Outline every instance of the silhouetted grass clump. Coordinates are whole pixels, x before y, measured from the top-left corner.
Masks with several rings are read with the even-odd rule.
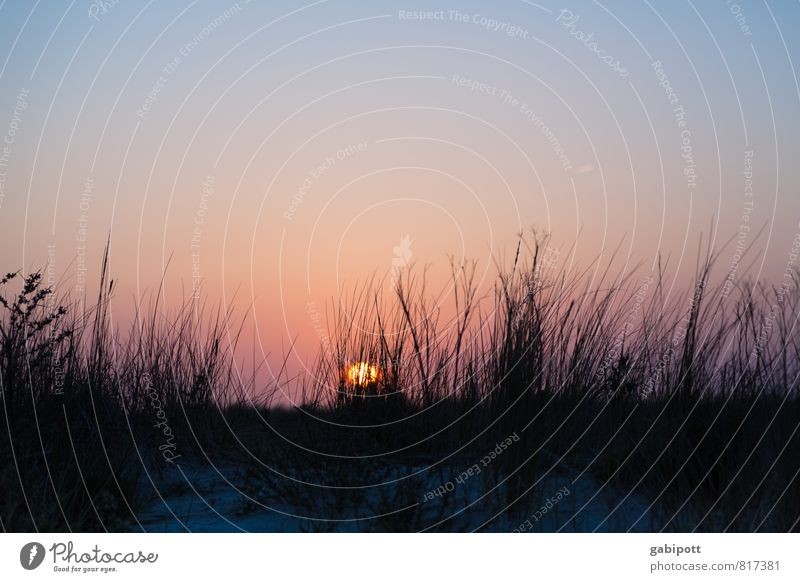
[[[800,514],[800,458],[792,453],[800,443],[797,381],[800,370],[800,293],[796,274],[777,288],[749,282],[712,284],[716,257],[710,250],[697,266],[695,282],[686,295],[666,286],[662,267],[646,276],[607,267],[583,271],[546,263],[548,237],[539,237],[527,245],[521,240],[510,268],[500,269],[492,295],[477,300],[473,265],[454,265],[450,292],[454,302],[446,319],[439,298],[426,293],[425,283],[408,276],[398,282],[392,302],[366,285],[351,300],[333,302],[329,348],[322,352],[306,402],[334,425],[352,417],[354,406],[340,395],[348,389],[336,375],[351,357],[376,362],[387,371],[383,392],[398,395],[381,413],[359,419],[361,425],[379,424],[359,450],[412,450],[422,454],[473,459],[488,446],[516,431],[522,438],[490,468],[503,487],[497,506],[511,515],[526,511],[541,479],[566,463],[596,478],[599,488],[619,488],[652,502],[662,528],[685,530],[789,531],[798,529]],[[403,422],[391,422],[393,409],[402,410]],[[329,443],[347,441],[343,434]]]
[[[6,531],[95,531],[127,529],[142,505],[144,472],[175,462],[182,439],[188,447],[193,442],[186,417],[195,410],[208,411],[216,402],[225,403],[233,384],[233,372],[221,341],[228,328],[219,321],[209,329],[202,329],[195,314],[184,310],[168,322],[155,308],[147,319],[137,317],[129,333],[124,336],[110,328],[109,308],[113,285],[107,273],[108,255],[103,262],[99,297],[90,309],[65,297],[56,297],[53,289],[43,284],[41,273],[9,273],[0,280],[0,389],[0,464],[0,527]]]

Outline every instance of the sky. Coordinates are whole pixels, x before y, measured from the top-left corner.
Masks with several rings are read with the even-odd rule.
[[[111,239],[111,271],[116,283],[114,317],[124,325],[134,311],[130,307],[162,286],[165,304],[177,306],[198,294],[210,303],[251,312],[256,351],[275,356],[295,342],[294,362],[309,362],[321,336],[320,315],[329,303],[371,276],[387,288],[398,270],[428,266],[433,283],[444,287],[450,258],[477,260],[479,282],[490,286],[496,272],[493,258],[509,255],[520,232],[549,232],[556,261],[599,266],[616,251],[623,267],[651,272],[657,256],[669,257],[676,282],[693,273],[699,240],[721,248],[720,265],[742,277],[746,262],[754,278],[780,282],[800,228],[799,164],[800,94],[796,72],[800,4],[793,2],[569,2],[510,0],[499,2],[252,2],[2,1],[0,6],[0,268],[5,271],[47,269],[48,280],[78,298],[96,289],[103,247]],[[753,249],[741,267],[737,245]]]

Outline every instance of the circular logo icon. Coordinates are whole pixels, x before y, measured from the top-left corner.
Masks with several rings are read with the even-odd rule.
[[[42,544],[35,542],[30,542],[23,546],[20,552],[20,562],[23,568],[27,570],[33,570],[40,566],[45,557],[45,549]]]

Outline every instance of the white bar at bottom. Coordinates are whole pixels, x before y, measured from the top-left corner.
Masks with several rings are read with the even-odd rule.
[[[481,580],[600,580],[627,581],[688,579],[697,580],[800,580],[798,551],[800,538],[790,534],[310,534],[0,534],[0,580],[123,580],[149,581],[178,579],[187,582],[210,579],[218,582],[262,580],[379,581]],[[33,541],[44,547],[45,557],[35,569],[26,570],[21,562],[36,560],[39,550],[29,550]]]

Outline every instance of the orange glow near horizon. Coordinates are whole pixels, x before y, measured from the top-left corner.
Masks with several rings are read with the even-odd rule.
[[[366,362],[357,362],[349,366],[346,374],[347,382],[352,385],[358,387],[364,387],[376,382],[381,375],[379,367],[373,364]]]

